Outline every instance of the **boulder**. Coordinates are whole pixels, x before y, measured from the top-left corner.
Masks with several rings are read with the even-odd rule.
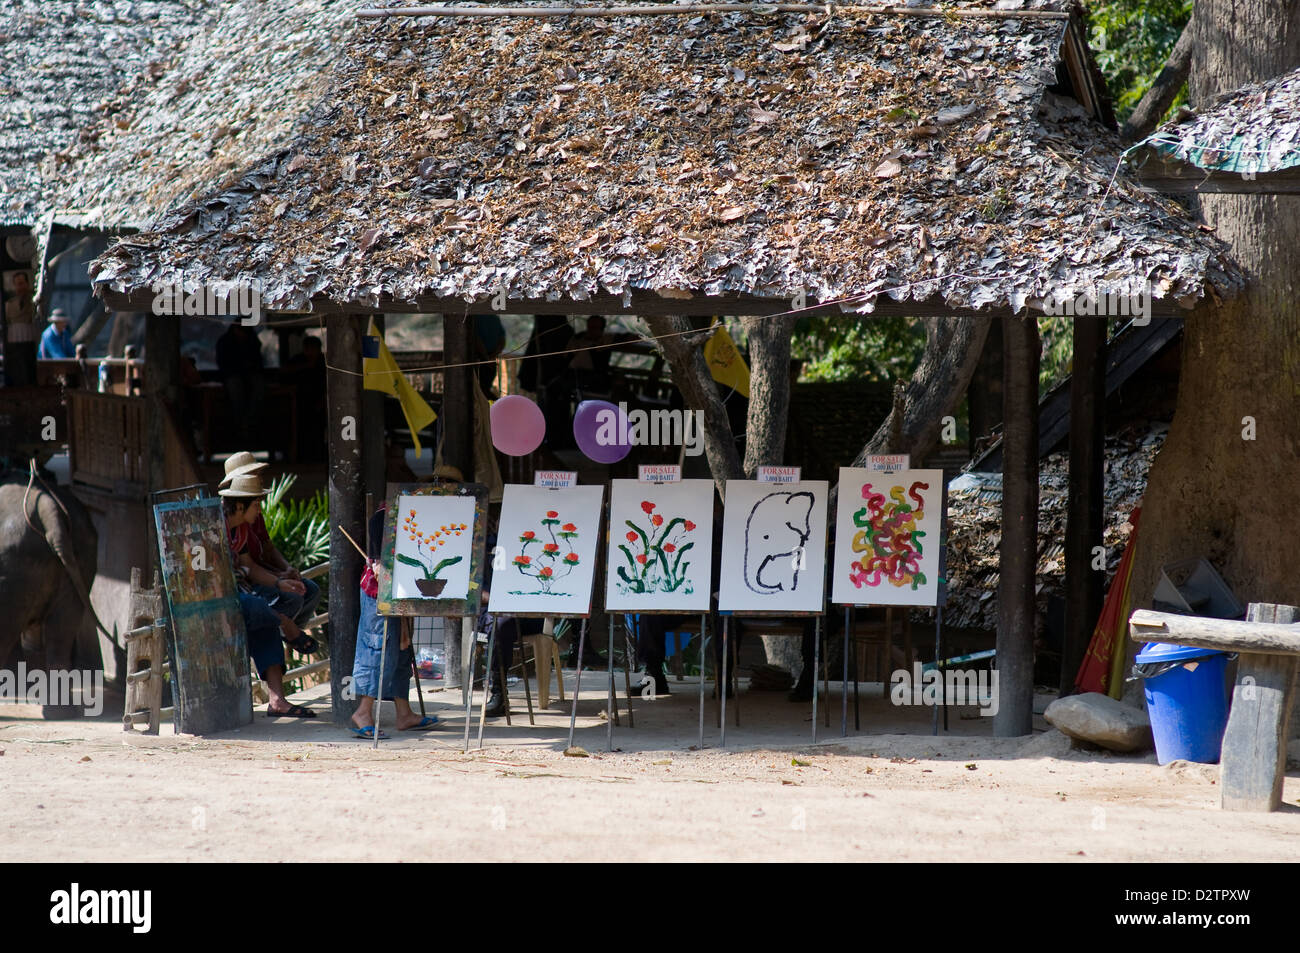
[[[1049,705],[1044,713],[1045,720],[1070,738],[1091,743],[1114,751],[1127,752],[1148,751],[1154,746],[1149,719],[1145,711],[1126,705],[1101,693],[1087,693],[1057,699]]]

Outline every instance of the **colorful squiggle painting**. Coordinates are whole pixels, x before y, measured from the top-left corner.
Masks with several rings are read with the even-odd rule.
[[[871,605],[934,605],[938,591],[938,564],[937,553],[943,483],[942,471],[935,470],[886,473],[853,468],[841,468],[832,601],[842,604]]]

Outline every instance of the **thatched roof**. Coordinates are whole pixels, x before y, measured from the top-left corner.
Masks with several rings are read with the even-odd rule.
[[[1172,158],[1186,162],[1201,169],[1245,174],[1274,172],[1300,165],[1300,68],[1263,83],[1247,85],[1221,96],[1207,107],[1165,125],[1145,141],[1147,145]]]
[[[130,3],[89,3],[72,0],[5,0],[0,6],[0,224],[32,224],[48,209],[73,151],[116,120],[127,87],[158,80],[181,45],[211,14],[212,5],[203,0],[136,0]]]
[[[230,184],[247,165],[277,150],[293,135],[295,123],[321,98],[344,33],[354,22],[353,0],[239,0],[209,6],[218,11],[156,82],[143,85],[102,133],[72,152],[76,165],[59,196],[62,207],[80,212],[84,220],[108,227],[139,227],[149,223],[160,213]]]
[[[537,311],[539,302],[659,301],[684,313],[707,313],[717,299],[849,301],[844,307],[871,311],[878,296],[964,308],[1023,306],[1067,288],[1129,291],[1150,280],[1158,296],[1189,304],[1211,284],[1231,289],[1237,277],[1222,248],[1167,202],[1114,177],[1119,142],[1064,95],[1095,103],[1099,95],[1074,22],[1055,0],[998,4],[1040,8],[1037,16],[918,15],[914,12],[718,13],[594,18],[391,18],[356,22],[327,91],[276,152],[252,155],[242,175],[172,214],[153,231],[118,244],[95,264],[97,284],[140,297],[154,281],[259,280],[269,311],[357,307],[441,310],[507,292],[507,310]]]

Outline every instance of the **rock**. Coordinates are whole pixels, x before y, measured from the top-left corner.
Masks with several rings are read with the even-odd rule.
[[[1087,693],[1058,699],[1048,706],[1044,714],[1045,720],[1070,738],[1092,743],[1115,751],[1133,752],[1150,750],[1154,745],[1147,713],[1099,693]]]

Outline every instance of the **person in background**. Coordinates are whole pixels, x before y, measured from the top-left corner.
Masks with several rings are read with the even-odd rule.
[[[312,335],[305,335],[302,340],[300,353],[285,363],[284,372],[291,380],[296,392],[298,443],[299,459],[305,462],[320,462],[326,460],[328,454],[326,432],[327,411],[326,400],[327,367],[320,339]]]
[[[283,690],[283,679],[286,668],[281,629],[282,620],[262,597],[255,593],[241,591],[238,595],[246,631],[248,651],[267,687],[270,698],[266,712],[268,717],[316,718],[315,711],[290,703]],[[241,544],[247,539],[248,521],[266,492],[255,474],[242,474],[233,479],[231,486],[219,490],[232,553],[239,574],[247,583],[249,565]]]
[[[523,388],[536,394],[546,422],[546,445],[552,449],[560,449],[573,446],[567,368],[572,356],[566,353],[573,337],[573,329],[564,315],[537,315],[524,359],[520,364],[519,381]]]
[[[609,394],[612,384],[610,373],[611,350],[609,345],[630,336],[624,335],[614,337],[606,334],[606,319],[600,315],[588,316],[584,333],[575,337],[570,344],[570,349],[576,351],[569,365],[574,377],[575,387],[579,395],[586,391]]]
[[[409,691],[414,658],[412,644],[399,618],[387,618],[378,614],[378,590],[381,568],[380,557],[386,512],[386,503],[372,515],[369,523],[367,547],[367,563],[360,582],[360,605],[352,679],[354,690],[358,698],[358,707],[351,717],[353,734],[364,739],[373,740],[375,731],[375,700],[379,697],[394,701],[397,730],[418,731],[433,729],[438,723],[436,716],[419,716],[409,705]],[[381,739],[388,736],[381,728],[378,735]],[[384,669],[380,673],[381,657]]]
[[[495,314],[473,315],[474,323],[473,352],[475,361],[492,361],[480,365],[476,368],[481,389],[485,395],[491,397],[499,366],[497,359],[504,350],[506,339],[505,329],[499,316]]]
[[[5,376],[7,386],[31,386],[36,384],[36,362],[38,334],[35,323],[30,275],[25,271],[15,272],[11,281],[12,291],[5,302],[4,307],[6,341],[5,356]]]
[[[38,359],[53,360],[74,359],[75,349],[69,329],[67,313],[61,308],[55,308],[49,318],[49,324],[41,336],[38,352]]]
[[[271,540],[259,505],[248,525],[247,551],[252,562],[275,578],[273,585],[279,589],[276,610],[292,620],[295,626],[301,627],[311,619],[321,598],[320,588],[314,581],[302,579],[299,570],[290,565]],[[221,482],[221,488],[230,485],[235,477],[246,474],[260,475],[269,465],[256,460],[251,452],[241,451],[229,456],[225,462],[225,476]],[[317,648],[301,649],[296,639],[293,646],[302,652],[312,652]],[[286,587],[278,586],[280,580],[286,580],[291,584]],[[315,646],[313,638],[305,637],[308,643]]]
[[[231,409],[231,417],[236,423],[238,440],[245,444],[255,444],[255,436],[260,436],[257,423],[261,418],[265,385],[260,341],[255,331],[235,319],[226,332],[219,337],[216,344],[216,363]]]

